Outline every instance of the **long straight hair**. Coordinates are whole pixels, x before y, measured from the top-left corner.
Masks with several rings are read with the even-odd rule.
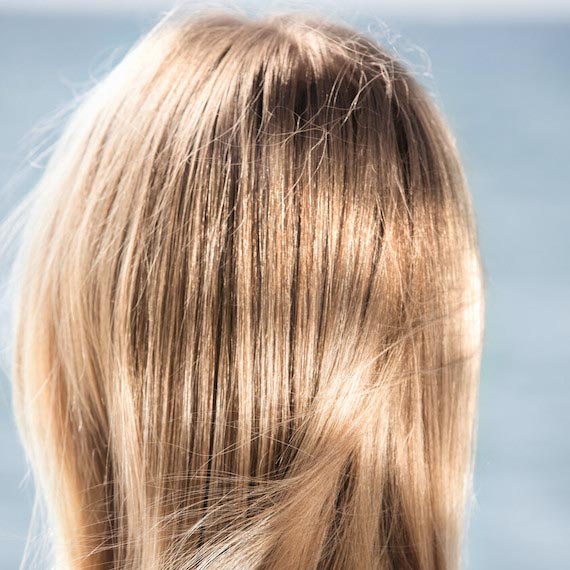
[[[472,484],[478,383],[484,319],[484,280],[473,207],[455,141],[433,100],[405,64],[371,38],[347,26],[291,12],[254,19],[224,11],[191,15],[176,11],[160,21],[88,95],[69,121],[36,188],[14,271],[19,288],[14,306],[13,389],[16,418],[54,534],[55,565],[58,569],[425,570],[458,568]]]

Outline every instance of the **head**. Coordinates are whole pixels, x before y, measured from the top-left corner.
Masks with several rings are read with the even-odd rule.
[[[48,507],[58,568],[85,569],[447,569],[459,567],[466,509],[471,495],[477,392],[483,325],[483,279],[473,209],[455,141],[433,101],[406,66],[373,40],[344,26],[289,13],[256,20],[227,13],[186,17],[177,12],[158,23],[86,97],[71,118],[38,185],[18,256],[12,373],[16,416],[39,490]]]

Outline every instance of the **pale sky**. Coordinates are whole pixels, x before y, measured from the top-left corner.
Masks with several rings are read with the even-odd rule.
[[[347,0],[231,0],[227,1],[219,0],[199,1],[183,3],[204,6],[244,6],[266,10],[271,9],[302,8],[306,9],[328,7],[334,12],[365,11],[369,13],[435,19],[497,18],[516,19],[545,19],[570,18],[570,0],[350,0],[347,8]],[[180,0],[0,0],[0,10],[35,12],[152,12],[165,10],[181,3]]]

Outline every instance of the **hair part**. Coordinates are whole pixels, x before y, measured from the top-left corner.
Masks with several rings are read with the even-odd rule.
[[[432,570],[459,567],[466,506],[471,494],[478,380],[483,326],[483,278],[473,209],[455,142],[435,104],[403,64],[373,40],[345,26],[302,15],[282,14],[256,20],[221,12],[186,18],[177,13],[162,20],[87,97],[70,121],[37,188],[16,269],[20,283],[16,308],[13,366],[14,402],[18,424],[55,532],[58,569],[319,569]]]

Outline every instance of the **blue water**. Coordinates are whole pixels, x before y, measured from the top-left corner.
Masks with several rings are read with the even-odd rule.
[[[526,570],[570,568],[568,541],[570,534],[570,217],[570,24],[512,24],[432,25],[399,21],[388,22],[396,49],[421,71],[429,71],[416,46],[428,53],[432,72],[423,79],[438,98],[459,140],[476,208],[482,249],[488,278],[487,325],[480,397],[479,441],[475,486],[477,500],[469,531],[469,569]],[[36,169],[17,177],[40,120],[73,97],[118,49],[122,53],[148,25],[149,18],[28,17],[0,14],[0,197],[3,216],[16,196],[23,194],[40,171]],[[0,390],[0,569],[16,568],[22,554],[32,498],[26,467],[11,417],[9,381],[1,379]]]

